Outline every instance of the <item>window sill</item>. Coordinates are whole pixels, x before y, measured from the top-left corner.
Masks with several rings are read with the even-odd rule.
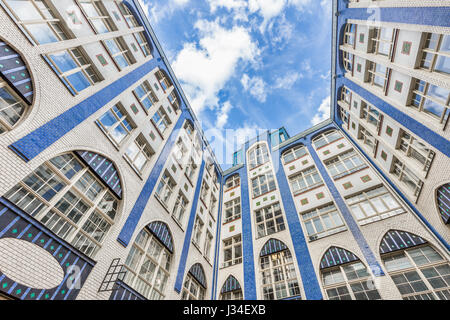
[[[155,196],[155,198],[160,204],[169,215],[170,213],[170,212],[166,204],[161,200],[157,194],[155,194],[154,198]]]
[[[242,218],[241,216],[237,218],[235,218],[233,219],[223,223],[222,226],[223,224],[223,226],[239,220]]]
[[[141,172],[138,171],[132,164],[128,158],[124,155],[122,157],[127,163],[139,178],[142,182],[144,180]]]

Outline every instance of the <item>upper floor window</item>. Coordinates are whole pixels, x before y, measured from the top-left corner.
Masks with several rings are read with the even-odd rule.
[[[430,33],[425,34],[426,39],[424,44],[421,62],[420,67],[430,71],[434,71],[448,75],[450,74],[450,35]]]
[[[434,248],[428,245],[422,246],[398,250],[394,252],[382,255],[382,257],[385,267],[398,289],[404,300],[450,300],[450,265]]]
[[[360,223],[360,224],[364,224],[388,218],[405,212],[406,211],[384,186],[379,187],[366,191],[360,193],[347,198],[347,202],[351,211]]]
[[[225,212],[224,223],[228,223],[229,222],[240,218],[241,216],[241,208],[240,197],[233,200],[226,202],[224,206],[225,208]]]
[[[150,161],[152,156],[154,153],[152,149],[148,143],[145,139],[141,133],[129,146],[126,151],[125,156],[132,166],[140,173],[142,173],[146,166]]]
[[[339,114],[340,118],[344,124],[348,125],[349,123],[350,116],[348,111],[341,107],[339,107]]]
[[[395,32],[394,28],[378,27],[380,28],[373,28],[371,31],[371,53],[382,55],[389,57],[390,58],[394,40]]]
[[[393,157],[392,172],[407,188],[415,197],[418,197],[422,188],[423,184],[422,180],[419,179],[415,173],[411,171],[405,163],[399,160],[395,157]]]
[[[103,41],[106,47],[108,52],[112,57],[119,68],[121,70],[127,67],[135,62],[134,58],[127,46],[123,38],[119,37],[118,38],[108,39]]]
[[[165,291],[170,274],[170,270],[173,258],[173,254],[160,239],[155,231],[146,228],[139,233],[129,253],[124,266],[127,272],[124,281],[126,283],[150,300],[161,300],[165,298]],[[167,231],[169,228],[160,222],[160,225],[164,225]]]
[[[92,257],[97,253],[116,218],[118,207],[120,202],[114,193],[110,191],[94,173],[93,169],[84,165],[74,154],[68,153],[50,160],[39,167],[22,181],[6,193],[5,197],[39,221],[58,236],[72,244],[75,248]]]
[[[344,35],[344,44],[354,46],[355,43],[356,31],[357,28],[355,24],[352,24],[348,23],[345,28]]]
[[[238,187],[240,184],[240,176],[238,175],[233,175],[233,176],[227,179],[226,182],[226,188],[229,189],[236,187]]]
[[[206,234],[204,246],[203,253],[204,257],[209,261],[211,261],[211,251],[213,240],[213,235],[208,231],[207,230]]]
[[[177,198],[172,212],[172,216],[173,216],[175,220],[182,224],[184,216],[186,212],[188,201],[184,195],[180,192]]]
[[[156,72],[155,75],[164,91],[166,91],[172,86],[172,82],[171,81],[166,74],[166,73],[160,70]]]
[[[441,216],[445,224],[449,224],[450,222],[450,183],[447,183],[439,188],[437,191],[437,199],[438,209]]]
[[[0,78],[0,134],[11,130],[24,114],[27,108],[25,103],[23,101],[9,86],[9,85]]]
[[[349,106],[351,102],[352,93],[348,88],[344,87],[343,86],[341,93],[341,101],[345,101]]]
[[[106,9],[103,4],[99,1],[91,0],[77,0],[83,12],[87,18],[93,28],[97,34],[105,33],[117,30],[113,23]]]
[[[203,181],[202,184],[201,192],[200,193],[200,197],[203,202],[206,203],[206,200],[209,193],[210,188],[206,181]]]
[[[399,149],[405,154],[409,157],[420,163],[422,172],[423,171],[427,173],[435,156],[435,152],[430,149],[425,143],[418,139],[417,139],[405,131],[401,130],[400,133]]]
[[[81,51],[81,47],[74,48],[46,55],[47,57],[64,84],[68,86],[70,90],[76,94],[96,83],[102,81],[97,71],[85,54]]]
[[[293,161],[303,157],[307,155],[308,153],[307,148],[301,145],[288,150],[284,153],[283,154],[283,160],[284,164],[287,164]]]
[[[312,241],[346,230],[346,227],[337,209],[334,204],[330,204],[325,206],[308,211],[301,214],[301,218],[304,224],[308,234],[310,240]]]
[[[194,131],[193,125],[189,122],[187,121],[184,126],[184,128],[189,138],[192,139]]]
[[[240,234],[238,235],[225,240],[223,240],[223,256],[224,261],[222,267],[224,268],[238,264],[242,263],[242,239]]]
[[[152,118],[153,123],[155,124],[156,128],[158,128],[159,132],[163,135],[164,133],[168,128],[170,124],[170,121],[166,113],[162,107],[155,112],[155,113]]]
[[[446,124],[449,117],[450,111],[450,90],[434,85],[428,83],[422,80],[416,79],[413,87],[413,91],[411,105],[419,110],[424,112],[440,120],[440,123]]]
[[[346,71],[351,72],[353,71],[354,57],[354,55],[350,53],[344,51],[343,54],[343,61],[344,67]]]
[[[305,170],[294,176],[289,178],[289,182],[293,192],[295,196],[296,195],[316,187],[323,184],[322,178],[320,176],[315,166],[314,166]]]
[[[269,243],[264,246],[260,255],[260,268],[262,283],[262,295],[264,300],[276,300],[285,299],[289,297],[300,297],[300,290],[295,269],[293,258],[289,249],[284,244],[277,240],[271,239],[269,241],[276,241],[280,243],[280,245],[274,248],[281,248],[277,250],[268,250],[266,247]]]
[[[325,166],[326,165],[331,175],[335,180],[367,167],[367,166],[362,159],[356,152],[356,151],[352,149],[339,155],[332,159],[325,162]]]
[[[136,33],[135,36],[139,45],[140,46],[145,57],[149,56],[151,53],[150,47],[144,33],[142,32],[138,32],[140,33]]]
[[[282,211],[279,202],[269,206],[265,208],[255,211],[255,221],[257,232],[257,238],[265,237],[266,236],[285,230],[285,225]]]
[[[134,16],[127,6],[121,1],[118,1],[116,0],[116,3],[127,24],[129,28],[134,28],[139,27],[139,24]]]
[[[276,186],[273,174],[270,172],[265,174],[264,174],[252,179],[252,186],[253,198],[257,197],[264,194],[272,191],[276,189]]]
[[[381,124],[382,116],[378,110],[373,107],[369,105],[364,101],[361,101],[361,119],[365,119],[367,123],[373,126],[378,130]]]
[[[122,143],[127,136],[129,136],[132,131],[135,127],[132,123],[130,118],[127,112],[123,108],[120,104],[115,105],[109,110],[98,120],[96,122],[99,126],[113,143],[118,146]]]
[[[196,170],[197,166],[195,162],[191,157],[188,164],[187,164],[185,173],[188,178],[188,179],[192,181]]]
[[[380,88],[386,91],[386,87],[388,78],[389,69],[383,65],[368,61],[369,65],[368,72],[368,81],[370,84]]]
[[[180,107],[180,103],[176,94],[175,90],[174,90],[168,95],[168,99],[171,105],[175,111],[179,109]]]
[[[195,245],[200,246],[202,234],[203,233],[204,223],[202,219],[197,215],[197,216],[195,220],[193,231],[193,237],[192,241]]]
[[[362,140],[363,144],[367,146],[370,150],[372,154],[374,154],[377,146],[378,144],[378,142],[372,134],[365,128],[363,126],[359,125],[358,139],[361,140]]]
[[[166,171],[161,178],[156,190],[156,196],[161,200],[163,204],[167,206],[170,198],[173,193],[173,189],[177,186],[173,178],[169,175],[167,171]]]
[[[52,11],[45,1],[41,0],[3,0],[3,1],[13,14],[19,25],[23,27],[23,28],[36,44],[43,44],[66,40],[69,38],[69,37],[60,20]]]
[[[265,163],[269,161],[269,155],[268,150],[266,144],[259,144],[259,145],[252,149],[249,153],[249,161],[250,169],[252,169]]]
[[[141,85],[137,86],[133,91],[139,101],[143,107],[147,110],[149,110],[152,106],[158,102],[158,100],[153,90],[148,82],[149,81],[144,81]]]
[[[332,143],[342,138],[342,137],[341,133],[335,130],[322,134],[317,137],[313,139],[313,144],[316,149],[322,148],[324,146]]]
[[[329,300],[381,300],[381,297],[377,289],[374,285],[373,279],[365,266],[362,262],[358,261],[357,262],[349,263],[335,267],[325,269],[321,271],[323,285]]]

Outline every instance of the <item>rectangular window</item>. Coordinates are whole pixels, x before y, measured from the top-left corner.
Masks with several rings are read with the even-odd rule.
[[[416,108],[420,111],[428,114],[435,118],[440,120],[440,123],[446,124],[450,113],[450,90],[433,85],[421,80],[415,79],[415,84],[413,88],[413,92],[412,96],[411,105]]]
[[[383,185],[371,190],[363,192],[347,198],[347,202],[353,215],[355,216],[361,225],[391,217],[405,212],[404,208],[400,204]]]
[[[209,188],[208,184],[204,181],[202,183],[202,187],[200,195],[201,200],[206,204],[206,199],[209,193],[210,186]]]
[[[129,9],[122,1],[117,1],[118,0],[115,1],[128,26],[130,28],[135,28],[140,26],[132,13]]]
[[[297,159],[301,158],[307,155],[308,153],[306,147],[302,146],[298,146],[291,149],[285,153],[283,154],[283,158],[284,164],[286,164],[292,162]]]
[[[239,175],[235,175],[226,180],[226,188],[229,189],[231,189],[240,186],[240,179]]]
[[[155,112],[155,113],[152,118],[152,120],[154,124],[158,129],[161,134],[163,135],[164,133],[170,125],[170,121],[166,113],[162,107]]]
[[[257,233],[257,237],[260,238],[266,236],[285,230],[285,225],[283,216],[281,208],[279,202],[272,205],[262,209],[255,211],[255,218]]]
[[[93,28],[97,34],[107,33],[111,31],[115,31],[118,29],[114,25],[111,18],[101,2],[93,0],[77,0],[77,2]]]
[[[384,91],[386,90],[387,81],[389,72],[389,69],[383,65],[374,63],[369,61],[368,76],[368,81],[370,84],[380,88]]]
[[[252,184],[253,198],[254,198],[272,191],[276,189],[276,186],[273,174],[270,172],[265,174],[264,174],[253,179],[252,180]]]
[[[373,155],[375,152],[376,148],[378,144],[378,142],[372,134],[366,129],[362,126],[360,124],[359,129],[358,139],[362,141],[364,145],[366,145],[372,153]]]
[[[127,67],[135,62],[135,60],[133,56],[125,42],[122,37],[117,38],[109,39],[103,41],[104,44],[107,50],[110,55],[114,60],[119,69],[121,70]]]
[[[181,224],[182,224],[188,202],[186,198],[180,193],[177,198],[172,214],[172,215],[175,219],[177,221]]]
[[[217,200],[212,193],[211,195],[209,209],[210,213],[214,215],[216,208]]]
[[[102,130],[115,145],[119,146],[124,140],[132,131],[135,127],[131,122],[131,120],[127,112],[123,108],[120,104],[116,104],[113,108],[109,110],[98,120],[96,122]]]
[[[150,85],[147,80],[143,82],[143,83],[134,89],[134,93],[141,104],[145,109],[145,110],[149,110],[152,106],[158,102],[158,100]]]
[[[237,219],[241,218],[241,208],[240,197],[225,203],[224,208],[225,209],[224,216],[224,224]]]
[[[373,107],[367,104],[365,101],[361,101],[361,119],[363,119],[369,124],[376,128],[378,131],[380,124],[381,126],[381,121],[382,117],[379,111]]]
[[[346,227],[337,209],[334,204],[314,209],[305,213],[301,213],[301,218],[304,224],[308,234],[310,240],[312,241],[337,233],[346,230]]]
[[[143,32],[139,32],[134,34],[138,43],[141,48],[144,55],[146,57],[151,55],[151,52],[150,47],[144,33]]]
[[[174,89],[168,96],[168,99],[170,103],[174,110],[178,110],[180,108],[180,104],[176,95],[176,93]]]
[[[166,92],[172,85],[170,81],[168,80],[163,72],[159,71],[155,73],[155,75],[164,91]]]
[[[393,169],[392,173],[399,179],[414,196],[414,197],[418,197],[423,186],[423,182],[408,168],[406,164],[402,162],[395,157],[394,158],[393,165]]]
[[[450,35],[445,34],[425,33],[426,40],[424,45],[420,67],[426,70],[442,73],[446,75],[450,75]]]
[[[204,249],[203,253],[206,259],[209,261],[211,260],[211,251],[213,239],[213,237],[210,232],[207,231],[205,240]]]
[[[242,250],[241,235],[238,235],[231,238],[227,239],[223,241],[223,253],[224,261],[222,267],[224,268],[238,264],[242,263]]]
[[[131,143],[127,149],[125,155],[126,158],[135,169],[141,174],[145,168],[145,166],[149,163],[151,158],[154,153],[152,149],[145,139],[141,133],[136,139],[136,140]]]
[[[313,166],[288,179],[292,189],[292,192],[296,195],[316,187],[322,185],[323,183],[322,179],[319,174],[316,168]]]
[[[64,30],[59,18],[52,11],[45,1],[41,0],[27,0],[23,1],[13,0],[3,0],[3,1],[13,14],[18,24],[23,27],[23,28],[36,44],[43,44],[66,40],[69,38],[68,33]]]
[[[92,85],[101,81],[101,77],[95,69],[90,61],[81,51],[81,47],[79,47],[53,53],[47,55],[48,60],[63,82],[74,94],[78,93]]]
[[[187,164],[185,173],[189,180],[192,181],[196,170],[197,166],[194,161],[193,158],[190,158],[188,165]]]
[[[422,141],[417,139],[405,131],[401,130],[400,136],[400,140],[399,149],[407,156],[413,159],[417,162],[422,166],[422,171],[427,172],[429,171],[430,167],[436,153],[430,149],[427,144]]]
[[[167,206],[174,189],[176,186],[176,184],[172,177],[171,177],[167,171],[163,174],[163,175],[157,187],[155,195],[161,200],[163,204]]]
[[[352,150],[346,152],[332,159],[325,162],[325,164],[334,180],[339,179],[345,176],[362,169],[363,168],[367,167],[367,166],[362,159],[356,152],[353,148]]]
[[[195,222],[194,226],[193,239],[193,243],[199,246],[203,230],[204,224],[202,220],[197,216]]]
[[[258,146],[249,153],[249,161],[250,169],[252,169],[265,163],[269,161],[269,156],[268,151],[266,145],[261,145],[259,146]]]
[[[372,34],[371,41],[371,53],[382,55],[388,57],[392,56],[391,55],[394,39],[395,34],[395,30],[392,28],[379,27],[381,28],[375,28],[371,30]]]

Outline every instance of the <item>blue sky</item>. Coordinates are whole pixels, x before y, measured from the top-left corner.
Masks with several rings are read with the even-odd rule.
[[[140,0],[145,10],[177,77],[181,84],[207,135],[218,141],[229,140],[229,134],[237,136],[237,144],[241,143],[244,136],[254,136],[257,129],[275,129],[285,126],[290,135],[294,135],[329,117],[331,34],[331,0]],[[224,152],[228,155],[234,151],[232,146]]]

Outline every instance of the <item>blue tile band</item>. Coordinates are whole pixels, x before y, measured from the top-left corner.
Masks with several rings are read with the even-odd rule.
[[[192,234],[198,206],[199,197],[202,185],[203,178],[206,161],[202,158],[202,163],[200,167],[198,178],[193,201],[189,218],[188,224],[186,228],[184,242],[180,258],[180,262],[178,268],[177,276],[175,284],[175,291],[179,293],[181,292],[183,283],[189,249],[191,244],[191,238]]]

